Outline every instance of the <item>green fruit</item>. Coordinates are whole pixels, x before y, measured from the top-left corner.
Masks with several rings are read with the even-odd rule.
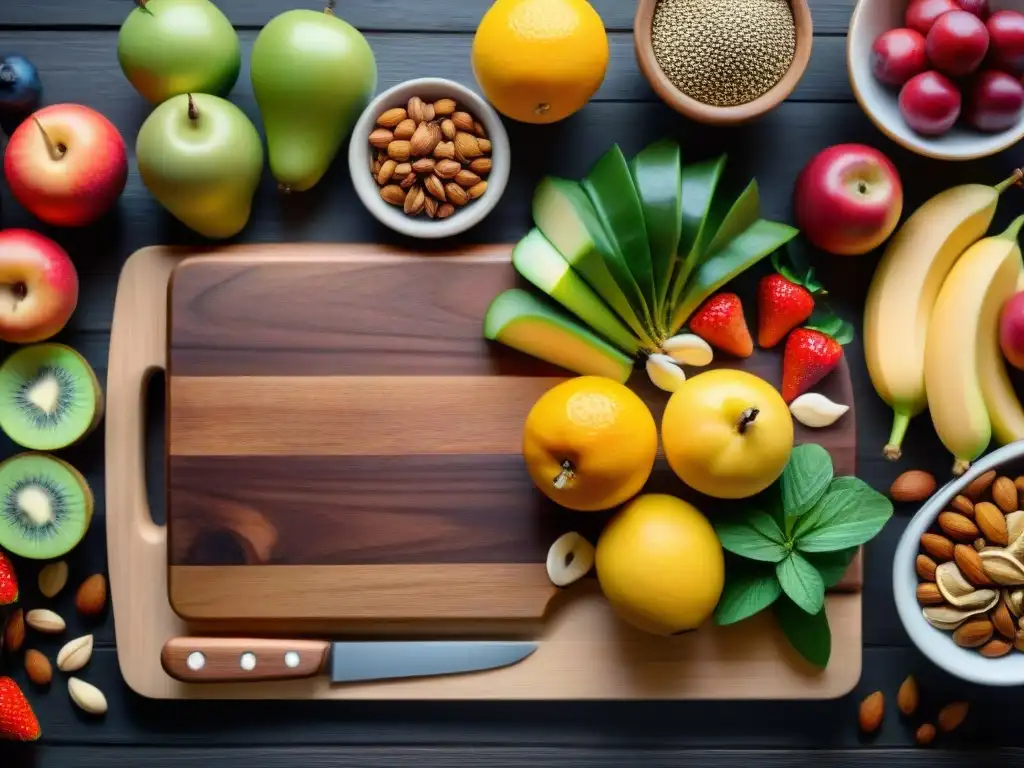
[[[103,395],[98,379],[88,362],[76,351],[61,344],[48,343],[24,347],[12,354],[0,367],[0,429],[17,444],[33,450],[55,450],[75,444],[87,435],[97,426],[103,415]]]
[[[122,26],[118,38],[118,58],[124,74],[140,94],[153,104],[159,104],[174,96],[191,92],[226,96],[237,80],[242,62],[238,36],[231,23],[215,5],[207,0],[145,0],[129,14]]]
[[[84,477],[68,463],[54,457],[37,453],[23,453],[6,460],[0,466],[0,547],[24,558],[43,560],[61,557],[69,552],[82,540],[90,525],[94,507],[93,495]]]
[[[263,148],[258,132],[246,115],[230,102],[215,96],[196,94],[173,97],[156,108],[139,131],[136,148],[139,171],[144,184],[159,202],[180,221],[205,237],[222,239],[237,235],[249,221],[253,197],[258,187],[263,165]]]
[[[513,263],[519,273],[546,294],[572,312],[592,329],[607,339],[628,354],[635,355],[639,350],[639,343],[636,339],[600,298],[571,267],[565,259],[536,227],[530,231],[513,250]]]
[[[292,10],[275,17],[261,31],[254,44],[251,63],[251,79],[267,138],[271,171],[281,187],[288,191],[305,191],[316,185],[330,166],[350,130],[376,89],[377,68],[373,52],[365,38],[352,26],[328,11]]]
[[[630,166],[631,175],[640,200],[650,251],[652,270],[655,289],[655,300],[651,310],[656,318],[663,317],[662,311],[666,301],[671,275],[675,265],[682,227],[681,209],[682,197],[681,149],[675,141],[663,140],[648,146],[635,157]]]
[[[488,308],[484,322],[484,334],[487,339],[500,342],[524,353],[582,375],[599,375],[625,384],[633,369],[633,360],[562,313],[542,302],[529,293],[520,289],[509,289],[498,295]]]

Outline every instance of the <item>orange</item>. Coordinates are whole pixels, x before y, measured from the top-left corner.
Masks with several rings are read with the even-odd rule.
[[[623,503],[639,493],[651,474],[656,456],[658,440],[656,423],[646,404],[627,387],[611,379],[594,376],[581,376],[557,385],[545,393],[532,407],[524,425],[523,452],[530,477],[540,490],[561,506],[578,511],[595,511],[608,509]]]
[[[564,119],[582,108],[599,88],[604,78],[609,58],[609,45],[603,21],[587,0],[497,0],[485,14],[476,32],[472,52],[474,74],[484,94],[498,111],[515,120],[528,123],[553,123]]]

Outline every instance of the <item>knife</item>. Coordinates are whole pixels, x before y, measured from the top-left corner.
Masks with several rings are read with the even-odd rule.
[[[172,678],[189,683],[211,683],[294,680],[326,675],[335,683],[444,675],[494,669],[512,665],[530,656],[538,646],[532,641],[360,641],[340,642],[280,639],[254,639],[211,637],[179,637],[166,641],[161,654],[162,667]]]

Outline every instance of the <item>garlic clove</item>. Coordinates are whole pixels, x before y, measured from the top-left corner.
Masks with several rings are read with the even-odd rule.
[[[648,357],[646,364],[646,370],[652,382],[661,389],[671,393],[676,391],[686,380],[685,374],[680,366],[669,355],[659,354],[653,354]]]
[[[592,544],[578,533],[570,532],[559,537],[551,546],[547,556],[546,567],[549,578],[554,585],[560,587],[565,587],[584,577],[593,567],[595,559],[595,550]]]
[[[836,403],[818,393],[805,393],[793,401],[790,406],[791,413],[802,425],[813,428],[827,427],[834,423],[849,410],[849,406]]]
[[[710,345],[702,338],[694,334],[680,334],[665,341],[662,345],[664,352],[679,364],[700,367],[709,365],[713,360],[713,351]]]

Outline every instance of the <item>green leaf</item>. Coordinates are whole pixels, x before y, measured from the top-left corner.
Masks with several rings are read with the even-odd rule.
[[[836,586],[843,577],[848,569],[859,548],[853,547],[832,552],[814,553],[808,553],[804,556],[818,571],[824,583],[826,590]]]
[[[754,560],[769,562],[779,562],[787,556],[789,549],[785,544],[784,534],[771,516],[759,510],[754,510],[744,514],[740,519],[719,521],[715,526],[716,533],[724,549],[742,557]]]
[[[716,228],[707,225],[702,233],[701,260],[711,257],[754,224],[760,217],[760,206],[759,191],[756,179],[753,179],[733,203]],[[710,220],[708,225],[714,225]]]
[[[823,295],[827,293],[819,280],[815,277],[813,268],[809,264],[804,254],[797,251],[790,242],[786,247],[775,252],[771,258],[773,268],[791,282],[803,286],[811,293],[817,295]]]
[[[787,598],[781,598],[774,603],[774,612],[780,627],[795,650],[812,664],[822,668],[827,666],[831,651],[831,634],[824,606],[817,614],[808,614]]]
[[[822,578],[815,567],[799,553],[794,551],[784,560],[778,563],[776,567],[776,574],[783,590],[790,599],[806,612],[813,614],[818,612],[824,604],[825,587]]]
[[[824,496],[807,515],[798,522],[794,535],[797,548],[803,552],[831,552],[861,545],[875,537],[882,529],[893,513],[893,506],[889,499],[855,477],[841,477],[834,480]]]
[[[786,519],[790,519],[802,516],[813,507],[826,492],[833,478],[833,467],[830,455],[826,449],[817,444],[810,443],[795,447],[781,477],[781,496]]]
[[[769,607],[781,594],[782,590],[774,571],[770,565],[741,560],[728,564],[726,583],[721,597],[715,609],[715,622],[721,626],[736,623],[752,616]]]

